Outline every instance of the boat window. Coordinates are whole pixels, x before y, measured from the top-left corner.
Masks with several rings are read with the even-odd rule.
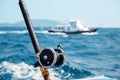
[[[70,31],[70,28],[68,26],[68,31]]]
[[[57,29],[57,27],[54,28]]]
[[[76,27],[76,24],[74,24],[74,27]]]
[[[65,28],[61,27],[62,30]]]

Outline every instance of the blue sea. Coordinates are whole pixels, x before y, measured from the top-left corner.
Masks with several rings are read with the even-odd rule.
[[[56,48],[58,44],[62,44],[62,49],[65,51],[66,55],[66,61],[63,66],[60,67],[55,69],[51,68],[49,69],[51,80],[120,80],[120,28],[100,28],[99,27],[98,32],[89,34],[90,33],[82,34],[72,34],[70,35],[57,33],[55,34],[48,33],[45,28],[35,27],[35,31],[40,45],[40,48],[43,49],[47,47],[51,47]],[[34,64],[37,60],[35,56],[34,48],[33,47],[28,33],[26,27],[10,27],[2,26],[4,27],[0,27],[0,80],[43,80],[43,78],[39,69],[39,67],[35,68],[33,66]]]

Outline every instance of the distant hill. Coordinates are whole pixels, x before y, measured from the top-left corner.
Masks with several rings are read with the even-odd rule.
[[[62,24],[61,22],[53,20],[41,19],[43,20],[34,19],[36,20],[32,20],[32,22],[33,26],[38,27],[38,26],[43,27],[49,27]],[[12,27],[17,26],[15,27],[20,26],[25,26],[25,22],[23,21],[19,21],[21,22],[11,23],[0,23],[0,26],[5,26],[9,27],[7,26],[11,27],[14,26]]]

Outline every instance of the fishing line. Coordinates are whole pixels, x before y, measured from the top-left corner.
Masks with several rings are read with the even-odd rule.
[[[56,42],[59,42],[61,41],[56,37],[60,36],[54,33],[49,33],[48,31],[48,34],[45,34],[46,41],[48,42],[49,47],[53,47],[53,45],[56,45],[57,46],[59,43],[57,43],[57,45],[56,44]]]
[[[44,34],[46,38],[46,40],[48,43],[49,47],[52,47],[52,41],[51,43],[52,39],[50,33],[48,34]]]
[[[55,48],[57,46],[56,43],[56,39],[55,35],[51,34],[50,35],[51,42],[49,42],[53,45],[51,46],[55,45]]]

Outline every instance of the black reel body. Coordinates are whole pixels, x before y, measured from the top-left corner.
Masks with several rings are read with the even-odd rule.
[[[46,48],[42,50],[41,50],[39,54],[39,58],[38,59],[41,66],[47,68],[53,68],[60,67],[65,61],[66,56],[64,51],[60,48]]]

